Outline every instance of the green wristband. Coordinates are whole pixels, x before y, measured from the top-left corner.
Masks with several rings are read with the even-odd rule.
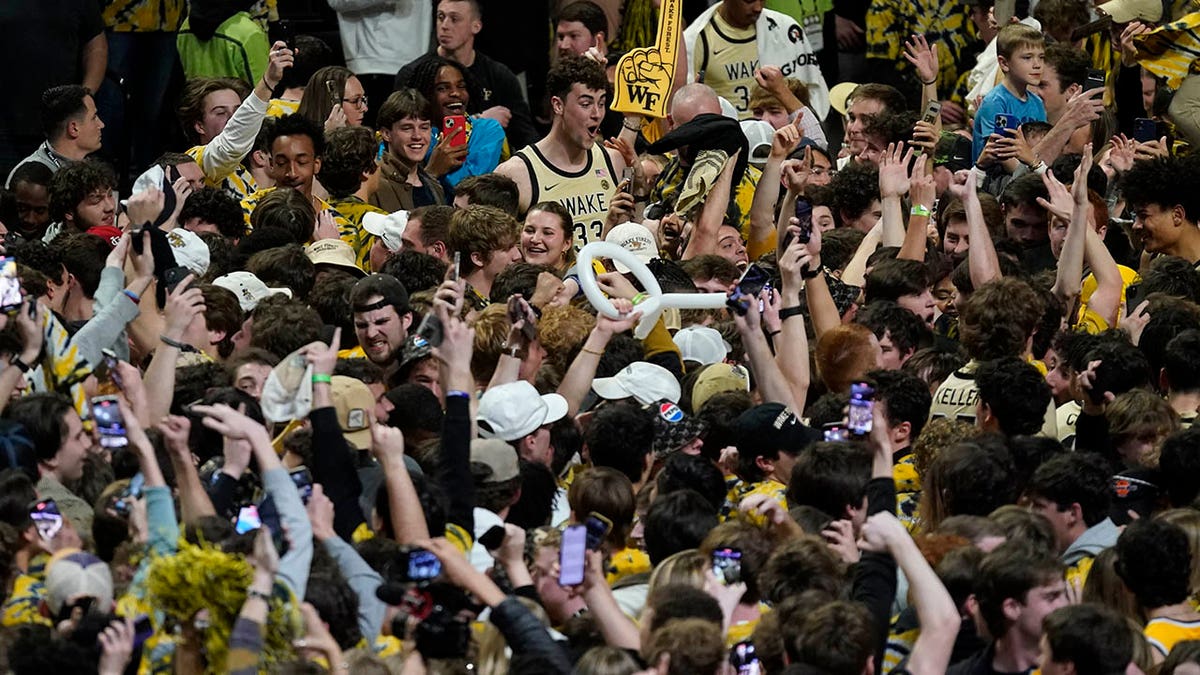
[[[323,374],[314,374],[311,378],[312,383],[315,384],[321,383],[328,384],[332,384],[332,379],[331,375]]]

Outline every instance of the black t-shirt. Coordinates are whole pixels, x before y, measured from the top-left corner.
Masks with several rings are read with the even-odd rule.
[[[1028,675],[1034,671],[1034,667],[1024,670],[1011,673],[995,670],[992,665],[995,654],[994,646],[989,647],[962,661],[951,666],[947,671],[947,675]]]
[[[0,34],[5,38],[0,43],[0,62],[10,65],[0,71],[0,88],[4,97],[4,105],[0,107],[0,166],[11,166],[35,149],[42,140],[40,113],[41,93],[54,86],[81,82],[81,56],[84,45],[104,30],[99,5],[95,0],[3,0],[0,4]]]

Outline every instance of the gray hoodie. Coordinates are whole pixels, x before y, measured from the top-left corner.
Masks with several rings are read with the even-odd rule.
[[[1104,520],[1089,528],[1076,539],[1066,550],[1061,557],[1062,562],[1069,566],[1073,565],[1086,558],[1096,556],[1105,549],[1115,546],[1120,530],[1110,518],[1105,518]]]

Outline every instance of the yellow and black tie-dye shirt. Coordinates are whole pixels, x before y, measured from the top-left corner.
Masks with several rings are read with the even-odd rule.
[[[344,228],[339,222],[339,237],[354,249],[356,262],[360,269],[371,273],[369,258],[370,252],[375,238],[362,227],[363,216],[367,213],[388,214],[384,210],[367,203],[355,196],[330,200],[329,205],[346,219],[347,223]]]
[[[102,9],[102,17],[107,28],[115,32],[177,32],[182,23],[186,4],[185,0],[107,0]]]
[[[869,5],[866,17],[866,29],[867,57],[895,62],[899,71],[906,72],[913,68],[904,57],[904,42],[915,34],[924,35],[930,44],[936,46],[940,71],[937,78],[938,90],[948,94],[957,84],[961,69],[969,70],[973,63],[964,63],[966,48],[978,39],[976,27],[970,19],[966,5],[958,0],[874,0]]]
[[[233,170],[218,179],[206,175],[205,180],[206,185],[220,189],[240,201],[255,193],[258,189],[257,183],[250,170],[239,164]],[[185,153],[194,159],[198,165],[204,167],[204,155],[206,151],[206,146],[201,145],[189,148]]]
[[[45,583],[45,567],[50,558],[45,554],[40,554],[31,560],[26,570],[15,578],[11,591],[0,612],[0,626],[13,627],[28,624],[53,626],[52,621],[41,614],[40,607],[46,594]]]
[[[736,219],[743,238],[750,241],[750,213],[754,195],[762,172],[753,166],[747,166],[741,181],[737,186],[733,201],[736,206]],[[661,173],[657,182],[651,193],[650,202],[661,201],[673,205],[678,197],[679,190],[687,176],[687,171],[681,166],[680,159],[676,156],[671,158]]]

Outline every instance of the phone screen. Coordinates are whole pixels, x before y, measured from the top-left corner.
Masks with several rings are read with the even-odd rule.
[[[1135,121],[1134,140],[1140,143],[1151,142],[1155,140],[1159,137],[1158,133],[1157,122],[1149,118],[1137,118]]]
[[[850,440],[850,435],[846,426],[836,422],[826,424],[823,428],[823,437],[825,442],[840,442]]]
[[[798,235],[800,243],[807,244],[811,240],[812,226],[812,217],[813,209],[811,204],[807,199],[801,198],[797,198],[795,208],[795,216],[798,221],[798,226],[800,231]],[[789,240],[786,244],[790,244]]]
[[[746,268],[727,300],[727,306],[740,315],[745,315],[750,308],[751,303],[769,282],[770,276],[761,268],[753,263]]]
[[[55,501],[51,499],[46,499],[37,502],[31,510],[30,516],[43,540],[48,541],[52,540],[63,527],[63,519]]]
[[[453,265],[453,275],[452,280],[457,282],[460,278],[461,262],[461,252],[456,250],[454,254]]]
[[[92,399],[92,412],[100,438],[101,447],[112,449],[128,446],[125,423],[120,411],[117,396],[100,396]]]
[[[585,520],[584,525],[587,531],[587,548],[590,550],[599,550],[612,527],[610,520],[596,513],[593,513]]]
[[[712,551],[712,570],[716,580],[726,586],[741,582],[741,562],[742,554],[740,550],[732,548],[723,548]]]
[[[574,525],[568,527],[563,531],[560,552],[560,561],[559,584],[564,587],[577,585],[583,582],[585,566],[585,558],[587,547],[587,528],[582,525]]]
[[[21,287],[17,272],[15,259],[11,257],[2,257],[0,261],[0,311],[13,316],[19,310],[22,303]]]
[[[288,543],[285,537],[279,513],[272,497],[268,496],[258,504],[258,514],[262,526],[266,527],[270,533],[278,555],[282,556],[288,551]]]
[[[241,508],[235,523],[235,531],[239,534],[244,534],[258,529],[263,525],[256,506],[252,504]]]
[[[870,433],[873,425],[873,403],[874,389],[865,382],[855,382],[851,384],[848,424],[850,431],[856,435],[862,436]]]
[[[761,671],[761,663],[759,659],[756,655],[756,651],[753,643],[749,640],[735,644],[730,653],[730,663],[735,668],[738,675],[760,675]]]
[[[442,564],[435,554],[425,549],[415,549],[409,552],[407,574],[410,581],[424,581],[433,580],[442,573]]]
[[[307,504],[313,493],[313,482],[311,474],[306,467],[300,466],[290,472],[290,478],[296,486],[298,490],[303,503]]]

